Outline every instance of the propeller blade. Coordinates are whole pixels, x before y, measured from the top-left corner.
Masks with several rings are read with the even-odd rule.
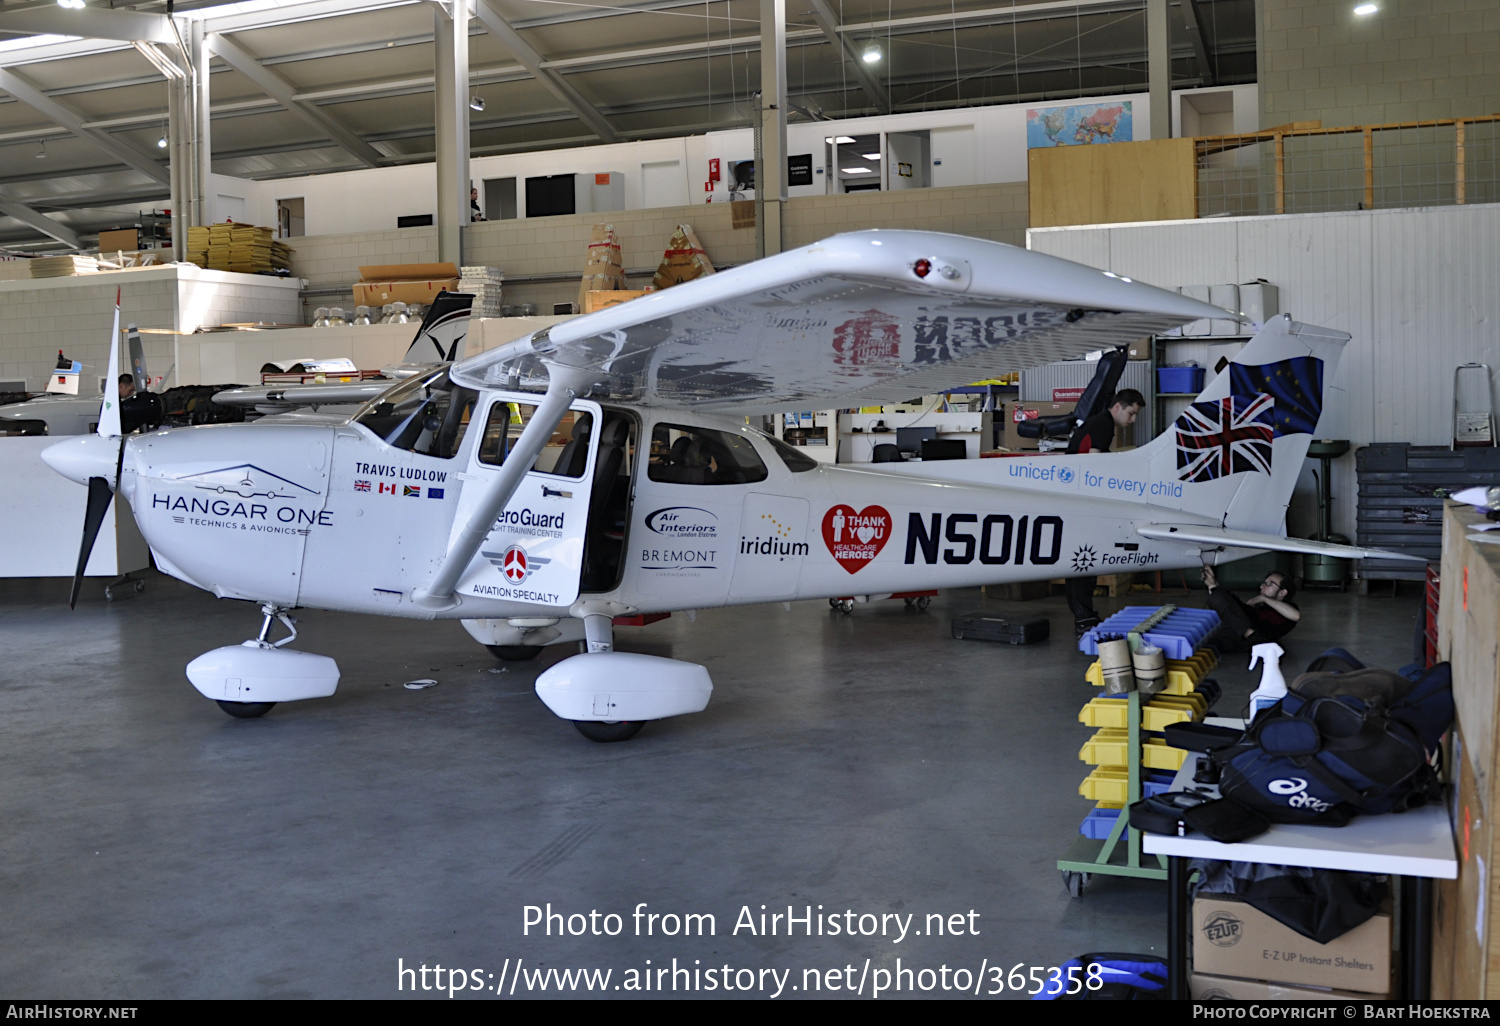
[[[91,477],[88,485],[89,493],[79,558],[72,584],[69,601],[70,610],[75,608],[87,563],[113,496],[113,491],[105,478]]]

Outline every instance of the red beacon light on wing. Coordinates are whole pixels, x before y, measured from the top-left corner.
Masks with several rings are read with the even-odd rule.
[[[914,263],[913,268],[914,273],[920,278],[926,278],[932,269],[932,264],[927,258],[920,258]]]

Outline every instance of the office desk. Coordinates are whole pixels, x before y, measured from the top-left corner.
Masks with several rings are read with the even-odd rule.
[[[1187,860],[1194,858],[1299,866],[1400,876],[1402,985],[1405,997],[1423,999],[1430,996],[1433,879],[1456,879],[1458,865],[1446,803],[1419,808],[1405,813],[1358,817],[1343,827],[1274,824],[1268,832],[1248,841],[1228,845],[1191,832],[1186,836],[1142,834],[1142,851],[1168,857],[1168,963],[1171,998],[1181,1000],[1189,998],[1188,946],[1190,939]],[[1174,791],[1191,788],[1197,757],[1190,754],[1173,782]]]

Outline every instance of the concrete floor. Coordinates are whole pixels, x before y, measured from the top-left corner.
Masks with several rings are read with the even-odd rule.
[[[948,619],[981,603],[978,591],[945,592],[925,614],[888,601],[839,616],[820,601],[713,611],[616,632],[621,648],[703,662],[716,689],[706,713],[657,723],[627,744],[595,745],[547,711],[531,691],[536,673],[569,652],[557,650],[504,671],[458,627],[304,611],[300,648],[337,657],[344,677],[335,698],[279,706],[262,720],[234,721],[192,690],[181,669],[197,653],[254,635],[259,614],[152,573],[143,596],[107,604],[95,580],[70,614],[64,580],[0,582],[0,861],[0,993],[23,998],[396,997],[400,965],[479,970],[463,981],[491,988],[515,969],[612,969],[610,989],[649,968],[755,969],[755,997],[777,990],[762,969],[793,970],[782,996],[802,995],[803,971],[870,970],[965,968],[984,992],[994,989],[988,966],[1050,966],[1089,950],[1165,951],[1165,884],[1098,877],[1083,899],[1068,898],[1055,865],[1089,806],[1075,791],[1086,770],[1076,753],[1090,732],[1075,717],[1089,693],[1061,598],[987,607],[1052,617],[1052,642],[1023,648],[951,640]],[[1389,666],[1408,662],[1417,588],[1396,599],[1321,592],[1302,596],[1305,621],[1288,641],[1294,669],[1332,643]],[[825,913],[913,915],[909,937],[756,936],[733,927],[743,905],[756,915],[821,904]],[[622,915],[620,936],[525,936],[524,906],[551,903],[554,911]],[[714,937],[635,936],[631,911],[644,901],[648,912],[714,914]],[[1227,688],[1219,712],[1237,711],[1254,682],[1239,658],[1216,675]],[[965,936],[921,936],[928,914],[963,914]],[[440,686],[411,692],[401,682],[431,675]]]

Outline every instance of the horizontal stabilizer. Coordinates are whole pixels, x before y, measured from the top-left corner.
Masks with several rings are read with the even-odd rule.
[[[1424,557],[1363,546],[1344,545],[1314,540],[1197,525],[1175,525],[1149,524],[1136,527],[1137,533],[1146,538],[1157,540],[1185,541],[1229,548],[1246,548],[1309,554],[1348,559],[1375,558],[1405,559],[1426,563]]]

